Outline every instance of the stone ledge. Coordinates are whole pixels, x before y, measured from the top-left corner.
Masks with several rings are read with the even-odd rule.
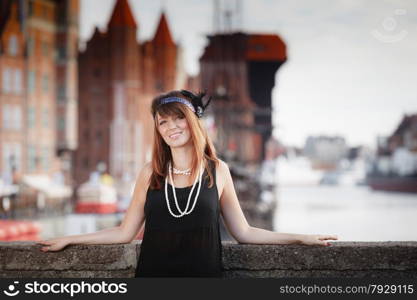
[[[410,278],[417,278],[417,242],[334,242],[328,247],[299,245],[261,245],[239,244],[231,242],[223,242],[223,276],[227,278],[247,277],[262,278],[295,277],[351,277],[362,278],[366,277],[393,278],[405,277]],[[137,260],[140,250],[140,240],[127,244],[99,245],[70,245],[62,251],[45,253],[40,251],[41,246],[33,242],[0,242],[0,278],[24,277],[37,278],[87,278],[91,277],[108,278],[123,278],[134,277]]]
[[[39,250],[42,246],[32,242],[0,242],[0,277],[43,277],[64,278],[68,277],[72,278],[83,277],[133,277],[137,259],[139,246],[138,242],[127,244],[99,245],[71,245],[67,247],[62,251],[45,253]]]

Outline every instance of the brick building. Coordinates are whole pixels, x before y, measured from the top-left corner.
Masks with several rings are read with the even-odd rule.
[[[2,0],[0,4],[0,139],[0,172],[3,179],[22,174],[38,174],[49,175],[62,170],[69,172],[69,162],[62,158],[75,149],[77,140],[75,124],[77,95],[77,66],[76,61],[78,37],[78,26],[79,4],[78,0],[32,0],[28,1]]]
[[[138,24],[133,16],[127,0],[117,0],[105,31],[103,32],[96,28],[84,51],[79,54],[79,96],[78,125],[79,145],[75,157],[74,177],[78,185],[88,180],[91,173],[96,170],[98,166],[106,166],[107,171],[118,183],[122,180],[131,181],[135,179],[137,173],[145,162],[151,160],[151,152],[153,132],[153,123],[150,111],[150,103],[153,97],[159,93],[182,87],[185,82],[185,74],[180,63],[180,48],[174,43],[164,11],[161,15],[153,39],[142,42],[137,41]]]

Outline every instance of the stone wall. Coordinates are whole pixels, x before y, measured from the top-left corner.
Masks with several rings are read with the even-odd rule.
[[[378,277],[387,278],[417,278],[417,242],[335,242],[329,247],[298,245],[257,245],[239,244],[231,242],[223,242],[223,277],[228,278],[245,278],[249,277],[260,278],[301,277],[345,277],[366,278]],[[123,278],[134,277],[136,264],[140,249],[140,241],[135,241],[129,244],[101,245],[72,245],[59,252],[52,252],[44,253],[39,250],[41,246],[31,242],[0,242],[0,278],[15,278],[19,277],[42,278]]]

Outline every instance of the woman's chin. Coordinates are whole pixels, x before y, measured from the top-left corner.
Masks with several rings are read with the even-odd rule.
[[[168,142],[170,143],[166,143],[172,148],[176,148],[183,147],[187,145],[187,141],[185,141],[181,139],[178,140],[170,141]]]

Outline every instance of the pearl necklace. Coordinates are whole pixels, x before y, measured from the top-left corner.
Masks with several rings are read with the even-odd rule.
[[[170,165],[170,170],[173,170],[174,175],[175,174],[186,175],[190,175],[191,173],[191,168],[184,170],[179,170],[174,167],[171,167]]]
[[[189,214],[192,212],[195,206],[200,192],[202,181],[203,168],[201,167],[199,171],[199,176],[196,176],[196,178],[194,182],[191,190],[188,197],[187,204],[184,211],[182,211],[179,207],[176,195],[176,193],[173,179],[172,178],[172,172],[171,163],[169,163],[169,178],[171,182],[171,185],[174,197],[174,200],[177,210],[181,213],[178,215],[172,212],[169,202],[168,193],[168,175],[165,179],[165,196],[167,204],[168,209],[171,215],[176,218],[179,218]],[[189,211],[187,211],[188,209],[191,197],[197,182],[197,178],[199,181],[197,192],[195,196],[193,205]]]

